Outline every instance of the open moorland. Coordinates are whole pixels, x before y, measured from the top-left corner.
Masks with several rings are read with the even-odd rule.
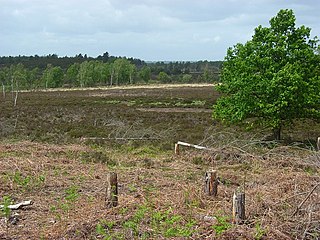
[[[0,98],[0,200],[2,205],[30,200],[34,203],[17,210],[2,209],[0,221],[0,239],[318,239],[320,235],[320,177],[320,154],[315,149],[315,141],[320,135],[320,123],[309,120],[296,122],[293,128],[285,128],[283,132],[283,142],[270,141],[270,129],[224,126],[212,119],[212,107],[219,95],[212,85],[167,85],[157,86],[113,88],[63,91],[40,91],[19,93],[16,106],[14,106],[15,94],[8,93]],[[242,224],[232,224],[232,198],[234,191],[241,189],[246,194],[246,221]],[[118,173],[119,201],[118,206],[108,209],[105,204],[107,172]],[[217,170],[219,181],[217,197],[206,196],[204,192],[204,175],[210,169]],[[174,143],[181,141],[207,146],[209,150],[182,148],[179,155],[174,155]]]

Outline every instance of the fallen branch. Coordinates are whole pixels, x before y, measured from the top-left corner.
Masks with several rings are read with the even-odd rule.
[[[209,150],[209,148],[202,146],[191,144],[184,142],[178,141],[175,145],[175,154],[178,155],[180,154],[180,151],[179,147],[180,145],[183,146],[191,147],[202,150]]]
[[[176,143],[179,145],[191,147],[202,150],[203,149],[209,149],[207,147],[196,145],[183,142],[179,141]]]
[[[16,210],[24,206],[32,205],[34,203],[30,200],[28,201],[24,201],[17,204],[11,205],[8,206],[8,208],[12,210]],[[0,209],[3,209],[4,207],[4,205],[0,205]]]
[[[295,216],[305,202],[309,199],[311,195],[320,184],[320,183],[319,183],[315,185],[306,197],[299,205],[296,209],[294,213],[293,212],[292,216]]]

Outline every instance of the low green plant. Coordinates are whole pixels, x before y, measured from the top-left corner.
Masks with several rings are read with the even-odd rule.
[[[190,237],[194,232],[193,228],[196,222],[194,220],[190,219],[187,224],[184,224],[183,218],[181,215],[173,214],[171,208],[168,209],[168,210],[164,212],[158,211],[153,214],[152,215],[152,223],[154,231],[158,232],[165,237],[169,238],[174,237]]]
[[[65,190],[65,196],[60,198],[58,198],[57,203],[56,205],[51,205],[50,207],[50,211],[54,213],[56,213],[58,219],[60,219],[61,218],[59,212],[59,210],[61,210],[66,213],[73,207],[73,203],[80,197],[79,191],[79,187],[75,185],[72,185]]]
[[[219,236],[224,232],[232,227],[232,225],[228,220],[229,217],[225,216],[215,216],[217,220],[217,224],[213,225],[212,227],[214,230],[217,236]]]
[[[102,236],[104,240],[114,239],[115,235],[114,237],[113,234],[110,233],[110,230],[117,224],[113,221],[108,221],[102,218],[96,226],[96,232],[97,234]]]
[[[255,234],[254,238],[257,240],[263,239],[261,238],[266,234],[266,230],[261,226],[260,222],[257,222],[255,225]]]
[[[99,236],[100,235],[104,237],[107,237],[107,233],[105,228],[103,227],[101,223],[98,223],[96,226],[96,232]]]
[[[2,215],[7,219],[9,219],[11,215],[11,210],[8,206],[12,204],[12,200],[10,196],[5,196],[7,195],[3,196],[2,203],[0,204],[4,206],[1,209]]]
[[[44,175],[40,175],[38,178],[39,182],[44,183],[46,178]]]
[[[184,238],[191,237],[195,230],[196,221],[192,219],[186,220],[183,216],[178,214],[174,214],[174,210],[169,206],[167,210],[164,211],[160,210],[155,210],[153,205],[147,204],[142,204],[144,205],[139,205],[131,217],[122,222],[121,225],[124,231],[123,233],[130,232],[133,238],[145,239],[154,238],[161,236],[167,238],[179,237]],[[121,239],[121,235],[119,235],[119,226],[113,221],[104,220],[100,220],[96,227],[96,233],[101,236],[105,239]],[[128,213],[129,209],[127,208],[122,208],[119,213],[122,215]],[[145,231],[147,225],[150,231]],[[114,230],[115,226],[117,226],[117,231]]]
[[[17,184],[18,186],[27,187],[29,185],[31,178],[32,177],[28,176],[24,177],[20,172],[15,172],[12,177],[13,177],[13,182]]]
[[[79,195],[79,190],[78,186],[73,185],[71,186],[65,190],[65,195],[66,193],[65,200],[67,200],[67,202],[74,202],[79,198],[80,194]]]
[[[192,158],[192,163],[196,165],[201,165],[205,163],[205,161],[202,157],[198,156],[196,156]]]

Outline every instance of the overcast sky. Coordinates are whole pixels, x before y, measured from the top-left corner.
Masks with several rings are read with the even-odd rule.
[[[312,35],[320,36],[320,0],[314,0],[184,0],[0,0],[0,56],[17,55],[44,55],[56,53],[60,56],[73,56],[80,53],[95,57],[107,51],[111,55],[133,57],[145,60],[167,60],[184,61],[207,60],[223,60],[226,53],[227,48],[239,42],[243,43],[251,38],[255,27],[259,25],[268,26],[270,18],[276,15],[279,10],[287,8],[293,9],[297,19],[297,26],[304,25],[312,28]]]

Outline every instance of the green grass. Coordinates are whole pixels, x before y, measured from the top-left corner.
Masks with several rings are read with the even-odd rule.
[[[127,230],[133,234],[133,238],[147,239],[153,237],[162,236],[168,238],[180,237],[185,238],[191,237],[194,232],[196,231],[195,227],[197,223],[194,219],[187,219],[183,216],[178,214],[174,214],[173,210],[170,206],[168,210],[157,210],[148,204],[144,204],[137,206],[137,208],[130,218],[125,220],[120,223],[110,222],[102,218],[96,226],[96,233],[99,235],[104,237],[104,239],[121,239],[121,235],[117,233],[116,229],[123,228],[125,233]],[[127,208],[126,211],[121,211],[120,214],[127,214]],[[145,231],[147,225],[149,230]]]

